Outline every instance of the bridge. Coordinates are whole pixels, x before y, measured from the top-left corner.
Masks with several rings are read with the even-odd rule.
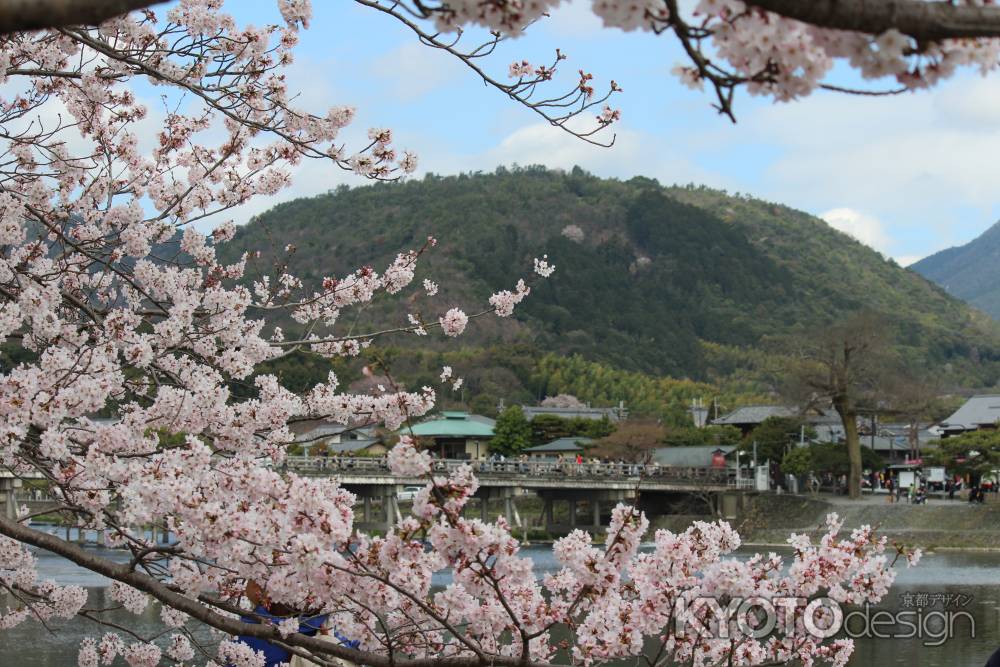
[[[655,464],[609,463],[584,463],[539,459],[501,461],[436,459],[432,465],[436,476],[446,476],[461,466],[470,465],[480,482],[475,496],[482,519],[489,518],[490,503],[502,502],[502,513],[512,526],[526,527],[517,507],[517,499],[533,494],[541,498],[544,527],[548,533],[566,532],[578,527],[600,528],[606,511],[619,502],[634,502],[639,497],[645,510],[659,514],[672,503],[694,496],[704,499],[720,516],[735,517],[743,499],[743,492],[753,489],[752,479],[737,477],[735,470],[727,468],[664,466]],[[357,521],[362,530],[385,529],[401,516],[399,494],[406,486],[423,486],[427,479],[394,475],[389,469],[385,458],[289,456],[281,469],[307,476],[334,477],[359,498]],[[5,471],[0,471],[0,502],[6,515],[12,517],[19,505],[26,505],[32,512],[45,511],[54,502],[22,488],[21,481]],[[557,523],[554,509],[557,503],[566,503],[565,520]],[[579,514],[582,503],[589,516]]]
[[[743,492],[753,488],[752,479],[737,477],[736,472],[727,468],[665,466],[654,464],[572,462],[540,459],[518,460],[471,460],[437,459],[433,461],[433,473],[444,477],[463,465],[471,466],[480,483],[476,495],[483,520],[488,517],[490,501],[502,501],[504,514],[511,525],[523,526],[515,499],[530,492],[542,498],[544,522],[547,532],[563,532],[579,527],[601,527],[605,507],[622,501],[634,501],[640,494],[645,506],[655,510],[656,501],[669,502],[679,496],[699,495],[707,500],[722,516],[736,516]],[[358,495],[363,507],[358,520],[362,527],[382,528],[399,516],[398,494],[405,486],[423,486],[427,479],[394,475],[389,469],[385,458],[289,456],[284,468],[302,475],[336,477],[344,487]],[[558,502],[568,503],[567,522],[558,525],[554,519],[554,505]],[[590,522],[582,522],[578,510],[581,502],[589,509]],[[380,517],[372,516],[373,500],[381,505]]]
[[[709,490],[722,491],[737,488],[750,488],[753,480],[736,478],[735,470],[725,468],[664,466],[656,464],[612,463],[582,463],[541,460],[516,461],[436,459],[432,463],[434,475],[445,476],[466,465],[471,467],[482,487],[509,486],[513,485],[535,488],[595,488],[634,489],[639,483],[644,490]],[[283,468],[307,476],[333,476],[348,484],[422,485],[427,480],[423,478],[397,476],[390,471],[385,457],[373,458],[288,456]]]

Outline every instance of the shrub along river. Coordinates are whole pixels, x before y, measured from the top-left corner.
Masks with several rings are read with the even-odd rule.
[[[849,665],[858,666],[981,667],[1000,642],[1000,552],[943,552],[926,554],[916,569],[900,569],[896,585],[878,607],[869,610],[869,619],[882,610],[892,613],[908,612],[908,625],[896,625],[896,633],[912,635],[906,638],[886,638],[860,637],[855,640],[857,648]],[[56,622],[51,633],[35,622],[27,622],[10,631],[0,632],[0,667],[60,667],[76,665],[78,645],[83,637],[106,632],[83,618],[68,622]],[[89,590],[91,606],[114,606],[107,593],[108,580],[83,570],[60,558],[39,552],[39,568],[43,577],[53,578],[61,583],[83,585]],[[161,628],[158,607],[151,604],[139,618],[123,611],[112,613],[110,618],[122,624],[135,627],[144,633],[153,633]],[[524,551],[532,557],[539,573],[555,570],[557,565],[548,546],[531,546]],[[856,615],[847,626],[856,634],[862,626],[862,619]],[[946,637],[942,630],[950,614],[952,621],[952,636]],[[885,635],[889,632],[885,614],[876,630]],[[127,556],[122,552],[108,551],[124,560]],[[749,556],[755,550],[745,549],[738,555]],[[448,582],[445,574],[436,583],[443,585]],[[10,602],[0,597],[0,609]]]

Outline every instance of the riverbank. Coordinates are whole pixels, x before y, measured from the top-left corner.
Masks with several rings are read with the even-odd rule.
[[[835,511],[844,522],[844,530],[851,530],[867,524],[877,527],[879,533],[898,543],[930,550],[1000,551],[1000,500],[992,495],[985,504],[970,504],[962,501],[932,500],[926,504],[888,503],[885,496],[864,498],[858,502],[835,496],[798,496],[769,494],[753,496],[745,513],[733,522],[748,545],[784,545],[792,532],[819,537],[824,533],[825,516]]]

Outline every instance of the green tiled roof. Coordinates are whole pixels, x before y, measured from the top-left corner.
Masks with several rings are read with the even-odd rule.
[[[462,437],[471,438],[475,437],[488,438],[494,435],[493,429],[489,424],[471,419],[467,413],[461,412],[445,411],[441,417],[417,424],[412,427],[412,433],[417,436],[424,437]],[[405,428],[400,432],[407,433]]]
[[[563,452],[571,452],[584,451],[580,444],[590,444],[593,439],[585,437],[564,437],[545,444],[532,447],[523,450],[528,453]]]

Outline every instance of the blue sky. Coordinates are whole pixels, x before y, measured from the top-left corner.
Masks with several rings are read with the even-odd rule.
[[[1000,72],[988,79],[968,71],[933,91],[888,98],[863,98],[821,93],[796,103],[781,104],[739,95],[736,126],[713,112],[709,93],[687,90],[669,72],[682,58],[671,38],[603,29],[588,10],[589,0],[574,0],[522,37],[505,44],[489,64],[495,74],[504,76],[508,63],[525,58],[535,63],[548,62],[557,46],[571,57],[562,66],[568,76],[580,68],[592,72],[599,83],[614,77],[625,90],[614,103],[623,113],[616,145],[608,150],[589,146],[539,122],[536,115],[506,100],[450,56],[420,46],[406,28],[390,18],[346,0],[314,1],[314,22],[303,36],[289,83],[302,93],[301,105],[316,111],[342,103],[358,107],[357,131],[372,126],[392,127],[398,145],[418,152],[422,171],[449,174],[518,163],[567,168],[577,164],[596,174],[611,177],[651,176],[665,183],[701,183],[785,203],[817,215],[904,264],[940,249],[972,240],[1000,217],[1000,172],[993,159],[1000,154]],[[294,187],[279,199],[321,193],[340,183],[358,184],[360,180],[311,163],[298,170]],[[226,7],[241,21],[260,23],[278,20],[270,1],[245,5],[230,2]],[[240,213],[244,219],[274,203],[272,199]],[[840,72],[838,82],[855,84],[849,72]]]

